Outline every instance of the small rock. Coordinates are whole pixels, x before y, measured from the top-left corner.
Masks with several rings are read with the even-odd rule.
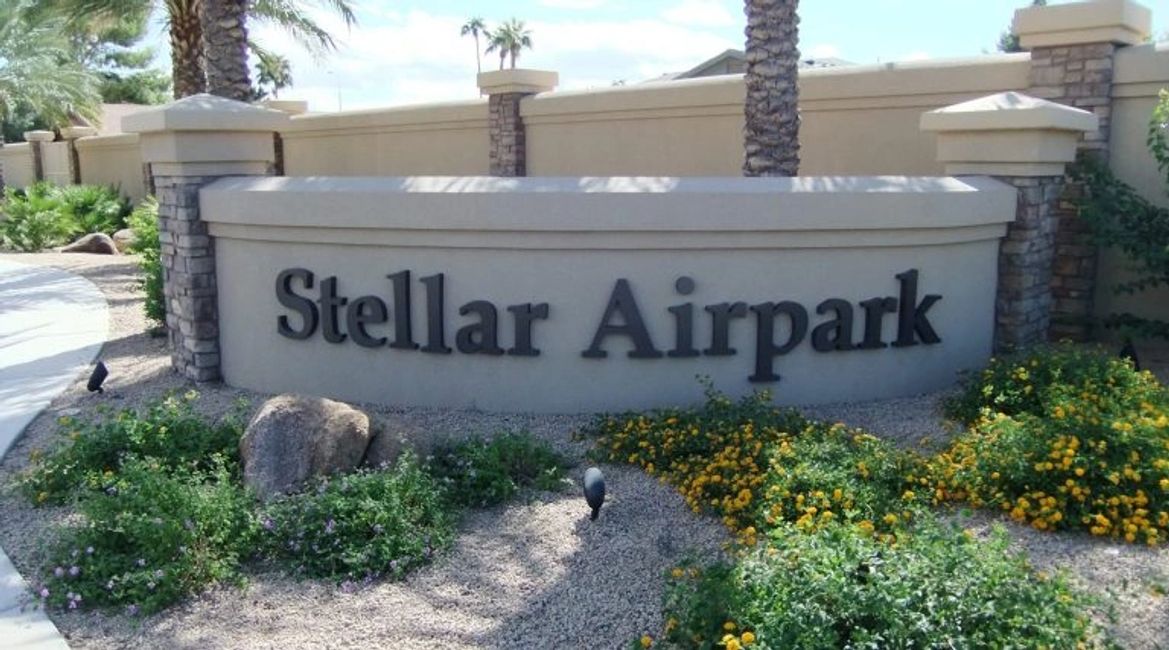
[[[82,237],[73,243],[61,249],[65,253],[89,253],[109,255],[116,255],[120,253],[113,239],[109,236],[103,233],[93,233]]]
[[[116,231],[112,237],[118,250],[123,253],[127,252],[132,245],[137,241],[137,237],[133,230],[127,228]]]
[[[266,500],[279,494],[295,491],[312,477],[352,471],[361,463],[372,438],[370,419],[365,413],[346,404],[322,398],[292,395],[282,395],[270,399],[262,406],[249,424],[240,442],[244,482],[255,490],[258,496]]]

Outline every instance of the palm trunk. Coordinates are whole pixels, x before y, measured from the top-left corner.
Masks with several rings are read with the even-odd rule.
[[[746,88],[744,139],[745,157],[743,171],[745,176],[794,176],[798,174],[799,162],[798,67],[798,0],[745,0],[745,10],[747,15],[745,84]]]
[[[476,52],[477,74],[482,72],[481,66],[480,51],[480,45],[478,35],[479,34],[475,33],[474,38],[476,46]]]
[[[240,101],[249,101],[252,91],[247,64],[248,59],[247,46],[246,17],[248,0],[203,0],[202,24],[208,88],[212,94]]]
[[[173,89],[175,100],[206,91],[206,82],[204,74],[203,55],[202,26],[200,21],[201,7],[201,0],[175,0],[170,3],[170,31],[169,35],[171,48]]]

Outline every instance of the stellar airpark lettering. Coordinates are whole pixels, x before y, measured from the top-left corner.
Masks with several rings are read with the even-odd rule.
[[[282,270],[276,278],[276,296],[280,304],[298,316],[299,320],[284,313],[277,318],[277,333],[290,339],[307,340],[319,330],[324,340],[337,345],[351,339],[357,346],[449,355],[454,350],[446,344],[445,275],[441,273],[418,278],[425,302],[425,332],[416,334],[413,329],[414,292],[409,269],[389,275],[389,301],[371,294],[351,299],[338,293],[335,275],[317,282],[315,273],[302,267]],[[637,359],[682,358],[737,355],[737,350],[730,346],[730,332],[735,320],[754,321],[754,372],[747,378],[752,382],[776,382],[781,378],[774,368],[776,358],[788,354],[809,336],[809,310],[798,302],[724,302],[702,306],[702,316],[692,301],[667,307],[674,326],[673,346],[664,352],[654,343],[628,279],[617,279],[591,341],[580,354],[587,359],[607,358],[606,343],[613,338],[626,338],[632,345],[627,356]],[[931,293],[917,300],[919,272],[913,269],[894,275],[899,285],[899,296],[877,296],[854,304],[841,298],[826,298],[815,307],[816,314],[827,318],[811,328],[811,348],[818,352],[866,350],[940,343],[940,338],[929,321],[928,312],[942,297]],[[488,300],[471,300],[458,309],[459,316],[472,318],[455,332],[454,349],[461,353],[493,356],[538,357],[541,350],[534,345],[536,323],[550,318],[549,302],[507,305],[513,345],[505,350],[499,343],[500,309]],[[708,319],[711,327],[710,341],[700,350],[694,338],[694,323],[700,317]],[[684,275],[676,280],[674,289],[679,296],[691,295],[696,287],[693,279]],[[891,341],[886,342],[885,316],[896,314],[896,330]],[[863,319],[861,340],[853,339],[854,319]],[[389,331],[372,331],[384,327]]]

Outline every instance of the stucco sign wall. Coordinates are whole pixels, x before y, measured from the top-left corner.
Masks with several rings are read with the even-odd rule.
[[[636,408],[692,402],[701,396],[700,376],[733,395],[767,386],[782,404],[883,398],[934,389],[953,382],[958,371],[983,364],[991,351],[998,242],[1015,211],[1015,189],[985,178],[799,178],[795,179],[535,178],[428,177],[379,179],[263,178],[222,180],[201,191],[201,210],[215,240],[223,376],[229,384],[271,392],[291,391],[391,404],[566,412]]]

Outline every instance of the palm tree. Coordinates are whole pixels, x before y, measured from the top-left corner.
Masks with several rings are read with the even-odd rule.
[[[798,174],[799,162],[798,61],[798,0],[744,0],[747,19],[745,84],[746,88],[744,139],[745,149],[744,176],[794,176]]]
[[[248,101],[252,91],[247,64],[248,54],[246,21],[248,0],[204,0],[201,15],[206,76],[209,93],[241,101]]]
[[[481,33],[485,35],[489,33],[484,20],[480,17],[476,16],[471,18],[461,28],[461,36],[466,36],[469,34],[473,36],[475,43],[477,72],[481,73],[480,49],[479,38]]]
[[[498,51],[500,58],[500,70],[503,69],[504,62],[509,54],[511,58],[511,69],[515,69],[517,59],[522,49],[530,49],[534,46],[531,37],[531,30],[527,29],[524,22],[513,18],[489,34],[489,45],[486,52]]]
[[[281,89],[292,86],[293,81],[290,64],[287,58],[274,53],[263,51],[256,51],[259,61],[256,67],[257,75],[257,86],[270,86],[272,98],[278,98],[278,93]]]
[[[68,125],[70,112],[89,119],[96,119],[100,103],[99,78],[76,62],[70,53],[70,45],[62,20],[44,12],[29,12],[34,5],[30,0],[18,0],[0,3],[0,119],[6,118],[18,107],[23,107],[39,115],[52,125]]]
[[[47,0],[58,4],[76,20],[86,20],[99,15],[121,15],[153,6],[164,13],[168,24],[175,98],[179,98],[206,91],[206,82],[202,12],[204,0]],[[247,3],[247,18],[258,24],[270,24],[284,28],[292,38],[315,55],[321,56],[336,49],[336,42],[333,36],[311,18],[304,8],[312,6],[328,9],[340,16],[349,28],[357,23],[349,0],[252,0]],[[246,30],[241,29],[239,38],[246,38]],[[245,0],[227,0],[231,2],[241,2]]]

